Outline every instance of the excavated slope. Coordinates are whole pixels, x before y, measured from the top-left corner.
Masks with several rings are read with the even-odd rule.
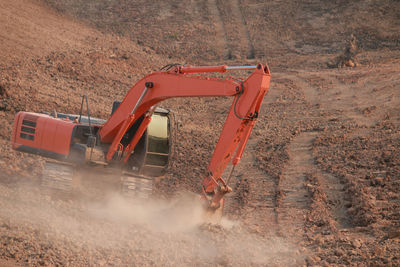
[[[141,266],[186,266],[190,265],[243,266],[321,266],[400,265],[400,154],[400,102],[399,1],[393,1],[224,1],[78,1],[44,1],[56,10],[34,0],[0,1],[0,153],[0,265]],[[79,112],[80,98],[84,92],[89,96],[92,114],[107,119],[113,100],[122,98],[136,80],[164,64],[179,61],[194,64],[251,63],[267,60],[273,72],[271,86],[241,163],[235,170],[231,181],[234,192],[227,197],[224,219],[221,226],[200,226],[199,207],[185,191],[197,192],[232,99],[207,98],[172,99],[162,104],[175,110],[177,123],[177,145],[167,177],[158,184],[157,192],[168,199],[136,203],[108,193],[70,197],[44,193],[38,185],[44,159],[11,151],[9,141],[14,114],[21,110],[40,112],[55,109],[62,112]],[[341,53],[351,32],[355,35],[361,48],[358,58],[360,65],[356,68],[328,69],[325,62]]]

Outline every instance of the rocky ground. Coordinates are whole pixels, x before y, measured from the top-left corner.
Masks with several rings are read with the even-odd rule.
[[[345,2],[312,1],[306,5],[300,1],[193,1],[192,5],[174,1],[135,2],[123,1],[43,1],[19,0],[10,2],[2,0],[0,4],[0,35],[4,41],[0,43],[0,199],[0,264],[7,266],[43,265],[96,266],[185,266],[189,265],[236,266],[400,266],[400,102],[399,6],[396,1]],[[227,98],[170,99],[162,104],[175,112],[178,126],[175,152],[167,176],[156,186],[161,196],[145,203],[125,199],[112,192],[94,196],[66,196],[43,191],[39,185],[44,159],[12,151],[9,143],[14,115],[20,110],[78,112],[82,93],[87,93],[94,116],[108,118],[113,100],[122,98],[137,79],[173,61],[195,64],[251,64],[261,60],[268,61],[272,71],[271,85],[258,120],[240,164],[235,170],[232,181],[234,192],[227,196],[224,218],[220,226],[202,224],[200,209],[189,192],[198,192],[210,157],[232,100]],[[343,51],[347,33],[355,33],[360,47],[357,68],[328,69],[325,63]]]

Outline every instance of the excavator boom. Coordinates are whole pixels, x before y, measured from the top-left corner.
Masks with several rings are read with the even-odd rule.
[[[156,104],[166,99],[176,97],[233,96],[233,102],[208,167],[208,173],[203,181],[202,189],[204,196],[208,201],[210,208],[218,208],[225,193],[231,190],[221,176],[231,159],[233,167],[238,164],[258,115],[262,101],[269,87],[270,75],[268,67],[260,64],[255,66],[229,67],[225,65],[207,67],[175,66],[172,70],[153,73],[144,77],[131,88],[118,108],[98,132],[102,143],[111,143],[107,153],[106,160],[112,161],[115,153],[121,148],[121,139],[134,123],[143,115],[150,111]],[[225,79],[199,76],[190,73],[223,72],[231,70],[247,70],[254,69],[253,73],[246,80],[229,78]],[[144,119],[141,126],[129,145],[124,148],[125,162],[130,155],[130,151],[134,148],[149,122],[148,120]]]

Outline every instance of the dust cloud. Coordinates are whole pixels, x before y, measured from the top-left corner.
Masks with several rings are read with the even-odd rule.
[[[106,220],[110,220],[115,223],[141,225],[149,228],[156,232],[162,232],[166,233],[177,232],[187,232],[192,230],[203,223],[204,216],[202,206],[198,196],[185,192],[171,200],[140,199],[128,198],[124,197],[119,194],[113,194],[108,197],[106,203],[94,203],[89,206],[88,212],[95,218]]]
[[[204,224],[201,204],[193,194],[183,193],[171,200],[150,200],[144,201],[126,198],[116,194],[110,194],[100,201],[81,201],[54,197],[43,193],[40,188],[32,186],[5,186],[0,183],[0,229],[1,243],[11,250],[17,260],[34,264],[54,264],[52,257],[48,256],[49,263],[45,255],[56,255],[60,263],[70,265],[115,265],[119,266],[134,265],[180,266],[189,265],[228,265],[232,266],[247,265],[294,265],[300,256],[299,249],[288,241],[274,236],[261,236],[249,232],[238,222],[224,218],[220,225]]]

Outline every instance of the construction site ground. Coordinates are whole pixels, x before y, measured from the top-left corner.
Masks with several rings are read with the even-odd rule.
[[[157,1],[0,0],[0,266],[332,266],[400,266],[400,2],[392,0],[352,1],[263,1],[251,0]],[[90,190],[71,195],[50,193],[39,186],[45,158],[12,151],[10,144],[14,116],[18,111],[79,113],[81,95],[87,93],[93,117],[109,118],[113,100],[121,100],[136,80],[168,63],[199,65],[249,65],[267,62],[271,71],[271,84],[240,165],[236,166],[231,183],[233,192],[227,196],[223,219],[220,225],[202,224],[200,204],[191,195],[200,192],[200,185],[232,100],[228,98],[184,98],[167,100],[160,105],[172,109],[176,117],[176,144],[167,176],[156,184],[156,198],[143,203],[123,197],[112,191]],[[329,68],[340,57],[352,33],[358,39],[357,67]],[[241,72],[236,74],[245,78],[251,72]]]

